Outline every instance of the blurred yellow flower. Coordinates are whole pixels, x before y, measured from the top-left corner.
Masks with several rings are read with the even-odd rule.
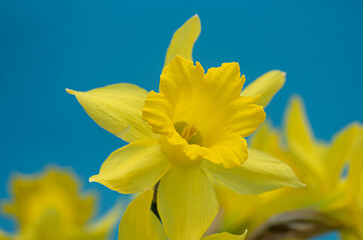
[[[8,234],[0,231],[0,239],[39,240],[78,240],[82,239],[93,240],[106,240],[121,215],[120,204],[116,205],[110,212],[101,219],[96,222],[90,222],[94,214],[96,196],[93,194],[79,194],[80,188],[77,179],[68,171],[56,168],[50,168],[38,175],[32,176],[18,175],[12,179],[10,191],[12,199],[2,205],[3,212],[14,218],[18,226],[18,231],[13,234]]]
[[[256,130],[265,118],[263,107],[267,105],[273,96],[283,85],[285,78],[284,72],[276,71],[269,72],[247,87],[247,92],[241,92],[245,79],[241,77],[238,63],[224,63],[221,67],[209,69],[206,74],[198,61],[195,66],[191,60],[192,50],[201,28],[199,17],[195,15],[176,31],[167,52],[166,63],[161,75],[160,86],[160,93],[150,92],[130,84],[117,84],[85,92],[67,91],[74,95],[92,119],[102,127],[131,144],[112,153],[103,164],[98,175],[91,177],[89,181],[95,181],[121,193],[137,193],[153,187],[160,181],[157,194],[157,206],[168,238],[174,240],[182,239],[195,240],[200,239],[212,222],[219,209],[213,185],[213,179],[241,194],[255,194],[286,186],[298,187],[302,185],[288,166],[279,160],[265,153],[251,149],[247,150],[247,144],[244,138]]]
[[[125,239],[140,240],[167,240],[167,238],[161,223],[154,213],[150,209],[154,192],[151,190],[146,190],[133,200],[127,208],[121,220],[119,228],[119,234],[118,239],[121,240]],[[246,233],[239,235],[234,235],[224,232],[204,237],[200,240],[245,240]]]
[[[335,192],[332,193],[330,197],[324,201],[328,204],[323,205],[323,211],[325,211],[335,218],[341,221],[346,226],[341,230],[342,240],[359,240],[363,239],[363,126],[360,125],[358,136],[353,146],[351,158],[348,166],[349,170],[346,178],[341,179],[340,184]]]
[[[335,211],[340,212],[344,209],[345,217],[347,212],[345,208],[353,201],[351,195],[356,189],[347,194],[347,187],[351,188],[354,184],[347,184],[342,175],[354,148],[360,149],[360,162],[362,158],[362,143],[358,148],[357,139],[362,127],[355,123],[351,124],[335,135],[331,144],[326,143],[315,140],[303,106],[302,100],[298,97],[293,97],[286,112],[284,135],[273,129],[267,124],[262,126],[249,142],[251,147],[268,153],[282,160],[291,167],[298,177],[306,184],[305,188],[296,189],[285,188],[255,196],[239,196],[222,187],[218,188],[218,195],[224,214],[224,226],[220,229],[232,231],[243,226],[252,231],[258,226],[272,216],[276,214],[294,210],[309,209],[322,211],[329,214],[337,219],[338,214],[332,213]],[[356,171],[361,174],[362,167],[357,171],[358,167],[351,165],[349,173]],[[250,206],[248,212],[236,206],[246,205]]]

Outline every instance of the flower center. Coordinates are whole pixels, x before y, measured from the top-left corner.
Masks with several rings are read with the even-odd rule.
[[[180,135],[183,138],[190,144],[200,144],[202,139],[200,132],[197,129],[194,125],[186,123],[187,122],[178,122],[174,124],[174,126],[176,130]]]

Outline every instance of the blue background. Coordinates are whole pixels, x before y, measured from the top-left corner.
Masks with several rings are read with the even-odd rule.
[[[258,0],[254,1],[174,1],[68,0],[0,0],[0,79],[1,83],[0,106],[0,199],[7,198],[8,194],[5,186],[10,174],[15,171],[25,173],[40,171],[49,161],[61,166],[72,166],[83,180],[86,189],[96,189],[102,194],[101,211],[108,209],[119,195],[96,183],[87,183],[88,177],[98,172],[100,166],[108,154],[125,144],[121,140],[97,126],[85,113],[75,99],[64,91],[65,87],[80,90],[86,90],[120,82],[131,82],[149,90],[157,88],[166,50],[173,32],[194,14],[198,13],[202,21],[202,33],[195,46],[194,59],[200,61],[205,69],[225,62],[238,61],[248,83],[268,70],[279,69],[287,72],[287,81],[285,87],[274,99],[267,111],[269,117],[275,125],[280,125],[284,108],[290,95],[296,92],[303,96],[317,137],[328,141],[334,133],[350,122],[363,119],[362,104],[363,87],[361,74],[363,50],[363,2],[358,0],[340,1],[293,0],[289,1]],[[0,227],[10,230],[15,226],[6,217],[0,216]]]

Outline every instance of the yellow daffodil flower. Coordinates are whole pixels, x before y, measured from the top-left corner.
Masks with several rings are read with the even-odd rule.
[[[245,196],[237,195],[225,188],[218,188],[218,194],[224,214],[224,225],[221,229],[233,232],[241,226],[247,228],[252,232],[258,226],[271,217],[277,214],[289,211],[307,209],[317,210],[322,211],[330,215],[334,211],[340,211],[351,202],[345,186],[351,186],[351,184],[346,184],[342,174],[343,170],[351,156],[353,150],[357,143],[357,138],[361,127],[356,123],[351,124],[335,135],[331,144],[325,143],[315,140],[300,97],[293,97],[286,112],[284,135],[273,129],[267,124],[263,125],[253,137],[249,143],[251,147],[266,152],[283,161],[290,166],[300,179],[306,184],[305,188],[296,189],[290,188],[285,188],[255,196]],[[250,209],[247,211],[237,206],[248,205]],[[358,169],[352,165],[350,170]],[[362,145],[360,145],[360,153],[361,154]],[[286,145],[281,144],[286,141]],[[335,217],[334,213],[331,217]]]
[[[122,218],[119,228],[119,240],[126,240],[130,239],[135,240],[167,240],[167,237],[161,223],[154,213],[150,209],[153,197],[154,192],[151,190],[146,190],[133,200],[127,208]],[[204,237],[200,240],[244,240],[247,233],[246,231],[244,234],[238,235],[233,235],[225,232],[209,235],[211,236]]]
[[[34,176],[26,176],[20,175],[13,178],[11,189],[12,199],[5,203],[2,208],[3,212],[11,216],[17,221],[18,227],[18,231],[13,234],[8,234],[0,231],[0,239],[17,240],[83,240],[106,240],[122,213],[119,203],[106,215],[102,219],[95,222],[90,222],[95,210],[95,194],[79,194],[79,185],[76,178],[67,171],[55,168],[47,169],[47,170],[40,175]]]
[[[148,188],[152,188],[160,181],[157,191],[157,207],[168,238],[172,240],[199,240],[217,215],[219,207],[212,181],[214,180],[242,194],[255,194],[286,186],[298,187],[302,185],[288,166],[281,161],[263,152],[247,148],[246,137],[256,130],[265,119],[265,113],[263,109],[284,83],[285,75],[279,71],[269,72],[247,87],[248,91],[241,91],[245,80],[244,76],[240,77],[240,69],[238,63],[224,63],[221,67],[209,69],[206,74],[199,62],[193,63],[191,59],[193,45],[201,30],[199,16],[194,16],[183,25],[174,35],[169,48],[160,80],[160,92],[149,92],[134,85],[121,83],[85,92],[67,91],[74,95],[92,119],[103,128],[130,143],[111,154],[103,164],[98,175],[92,176],[89,180],[101,183],[111,189],[125,194],[141,192]]]

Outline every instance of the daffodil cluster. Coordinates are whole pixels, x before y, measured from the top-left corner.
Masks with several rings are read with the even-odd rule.
[[[92,193],[80,194],[80,187],[77,178],[68,170],[53,167],[47,169],[41,173],[33,176],[19,174],[12,178],[10,189],[11,199],[2,204],[2,212],[10,216],[16,221],[18,229],[15,233],[7,233],[0,229],[0,240],[107,240],[122,213],[122,208],[120,204],[116,204],[104,217],[96,221],[91,221],[95,212],[96,195]]]

